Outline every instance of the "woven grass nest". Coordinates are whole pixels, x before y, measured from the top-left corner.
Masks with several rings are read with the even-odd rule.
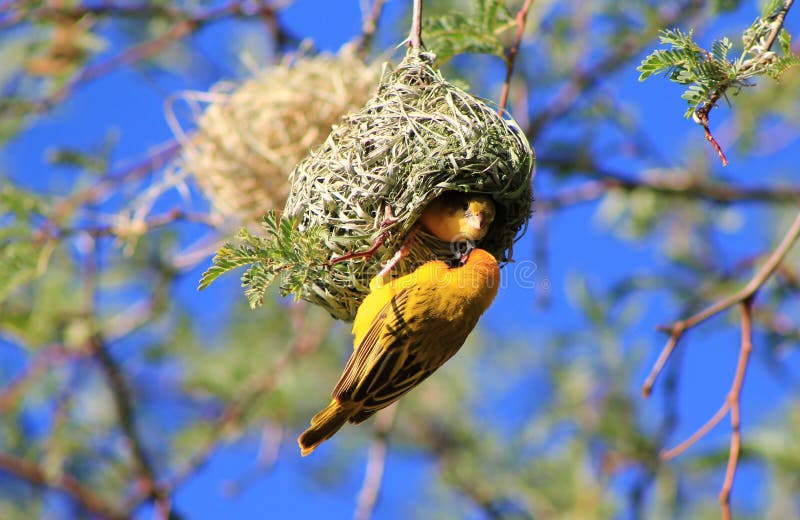
[[[297,165],[291,176],[291,190],[283,214],[299,218],[299,231],[322,228],[325,251],[333,259],[350,252],[367,250],[386,229],[381,227],[387,204],[398,221],[388,229],[385,242],[371,257],[355,259],[335,264],[323,276],[305,281],[300,297],[325,308],[337,319],[352,320],[361,301],[368,292],[369,280],[400,247],[428,203],[446,190],[491,194],[497,206],[497,216],[488,235],[476,245],[491,252],[501,262],[509,261],[513,244],[528,220],[532,196],[530,184],[535,157],[524,134],[513,120],[499,116],[495,107],[446,81],[434,66],[434,54],[411,51],[396,69],[384,72],[377,94],[360,110],[345,117],[333,130],[325,142]],[[408,255],[395,268],[393,274],[404,275],[428,260],[453,258],[453,246],[423,232],[419,232]]]
[[[180,167],[194,176],[201,190],[220,214],[247,223],[258,223],[265,209],[282,209],[289,191],[289,175],[296,164],[313,148],[323,143],[333,125],[344,115],[362,107],[374,90],[380,74],[380,67],[367,65],[351,50],[345,48],[337,54],[302,55],[291,62],[285,62],[270,68],[244,83],[219,82],[207,93],[189,93],[184,98],[195,108],[198,101],[210,103],[202,113],[196,108],[198,133],[186,142]]]

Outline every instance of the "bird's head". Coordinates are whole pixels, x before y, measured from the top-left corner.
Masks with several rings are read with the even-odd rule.
[[[431,202],[420,219],[423,227],[429,232],[441,240],[449,242],[464,240],[477,241],[485,237],[496,215],[495,205],[490,196],[482,194],[473,194],[453,191],[449,191],[441,195]]]
[[[461,208],[463,215],[460,226],[466,238],[477,241],[484,237],[487,233],[496,215],[495,205],[491,198],[485,195],[474,195],[464,194],[461,204]]]

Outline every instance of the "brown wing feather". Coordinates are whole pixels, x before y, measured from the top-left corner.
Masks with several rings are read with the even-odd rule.
[[[461,305],[443,305],[441,301],[429,300],[443,297],[441,288],[445,281],[436,279],[421,281],[398,292],[374,317],[359,344],[355,348],[333,393],[333,397],[341,402],[357,402],[360,412],[350,418],[351,422],[360,422],[374,412],[389,405],[424,380],[450,358],[459,349],[474,326],[483,309],[477,302],[465,302]]]
[[[396,322],[401,324],[405,323],[403,316],[411,289],[407,288],[398,292],[383,308],[375,317],[360,344],[356,346],[345,367],[343,373],[333,391],[333,397],[340,400],[351,400],[354,392],[365,376],[377,364],[381,362],[386,350],[392,346],[381,339],[386,333],[385,329],[390,327],[391,323]]]
[[[408,316],[405,305],[411,305],[415,308],[426,308],[427,303],[414,299],[429,292],[422,290],[415,295],[405,289],[376,318],[353,355],[334,394],[335,398],[359,403],[362,411],[350,418],[351,422],[361,422],[376,411],[387,406],[416,386],[429,376],[457,351],[465,339],[471,328],[462,328],[446,318],[427,316]],[[409,304],[409,297],[415,300]]]

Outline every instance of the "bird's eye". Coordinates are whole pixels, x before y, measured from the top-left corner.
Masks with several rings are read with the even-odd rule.
[[[465,202],[462,202],[461,207],[462,210],[465,211],[469,209],[469,204],[467,201],[463,201]]]

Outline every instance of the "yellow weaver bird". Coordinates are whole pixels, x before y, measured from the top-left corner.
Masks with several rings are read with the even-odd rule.
[[[486,235],[496,215],[495,206],[490,196],[479,194],[475,194],[453,191],[448,191],[433,200],[426,208],[419,221],[423,228],[441,240],[448,242],[468,239],[472,241],[478,241]]]
[[[384,284],[379,275],[371,281],[371,291],[359,307],[353,326],[354,349],[334,390],[330,404],[311,419],[311,425],[298,439],[302,456],[308,455],[321,443],[332,436],[347,422],[358,424],[398,399],[425,379],[457,352],[497,293],[500,275],[497,260],[485,250],[475,249],[464,254],[455,265],[439,261],[429,261],[411,273]]]
[[[473,194],[455,191],[447,191],[442,194],[432,201],[425,209],[417,224],[407,236],[402,246],[380,271],[379,278],[386,280],[390,271],[407,253],[412,244],[419,226],[439,239],[451,243],[456,243],[468,240],[473,243],[485,237],[496,215],[496,211],[494,203],[489,195],[479,194]]]

